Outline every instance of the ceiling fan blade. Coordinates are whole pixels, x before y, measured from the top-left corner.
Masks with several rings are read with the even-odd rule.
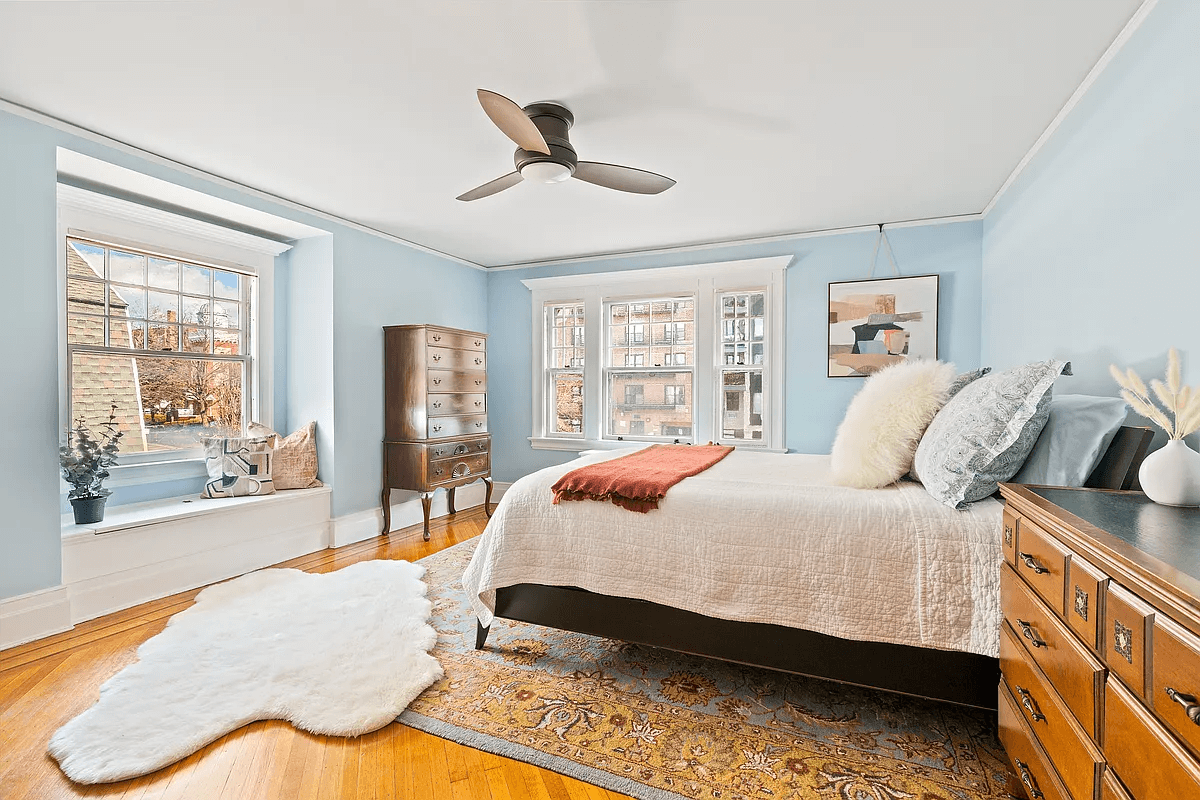
[[[658,194],[675,185],[676,181],[667,177],[643,170],[617,165],[595,162],[581,161],[577,164],[573,177],[597,185],[612,189],[628,192],[644,194]]]
[[[519,172],[515,171],[477,187],[455,198],[461,201],[472,201],[486,197],[512,187],[521,182],[523,178]]]
[[[485,112],[497,127],[509,138],[520,147],[526,150],[550,155],[550,150],[542,134],[522,108],[513,101],[497,93],[479,88],[477,92],[479,101]]]

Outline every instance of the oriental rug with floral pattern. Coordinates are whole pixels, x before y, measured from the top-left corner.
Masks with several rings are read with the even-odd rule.
[[[453,741],[534,764],[644,800],[810,798],[842,800],[976,800],[1005,797],[1009,771],[995,733],[996,714],[498,619],[483,651],[474,651],[475,623],[459,581],[476,545],[472,540],[423,559],[439,640],[433,652],[445,669],[445,677],[428,688],[400,717],[400,722]]]

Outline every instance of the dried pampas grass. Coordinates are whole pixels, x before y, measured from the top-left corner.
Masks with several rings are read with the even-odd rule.
[[[1183,385],[1181,365],[1178,352],[1173,346],[1169,351],[1165,382],[1155,379],[1151,381],[1149,389],[1132,368],[1123,372],[1114,365],[1109,366],[1112,376],[1122,388],[1121,395],[1137,413],[1149,419],[1164,430],[1171,439],[1180,439],[1200,430],[1200,393],[1193,387]],[[1150,394],[1164,407],[1156,405]]]

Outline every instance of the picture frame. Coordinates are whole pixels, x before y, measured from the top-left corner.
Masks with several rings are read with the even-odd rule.
[[[939,275],[933,274],[832,282],[828,283],[827,378],[866,377],[885,366],[912,358],[938,359],[938,321]]]

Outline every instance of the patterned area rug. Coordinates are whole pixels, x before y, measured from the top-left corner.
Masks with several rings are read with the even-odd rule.
[[[1004,797],[1009,771],[995,733],[995,714],[503,620],[493,624],[485,651],[474,651],[475,624],[459,581],[475,547],[472,540],[424,559],[439,641],[433,652],[445,668],[445,677],[428,688],[399,718],[403,723],[454,741],[534,764],[644,800],[791,798],[840,798],[844,800],[977,800]]]

